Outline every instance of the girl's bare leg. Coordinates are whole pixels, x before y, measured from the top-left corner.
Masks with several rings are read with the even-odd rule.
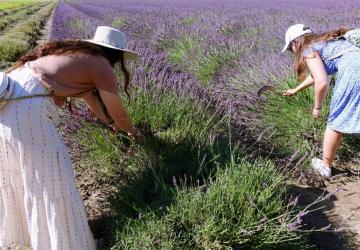
[[[335,131],[329,128],[326,128],[323,144],[323,160],[324,164],[328,167],[331,167],[335,157],[336,153],[337,150],[341,143],[341,138],[342,140],[343,133]]]

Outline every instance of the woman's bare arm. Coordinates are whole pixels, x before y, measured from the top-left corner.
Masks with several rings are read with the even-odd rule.
[[[123,105],[119,95],[117,94],[119,93],[114,93],[104,90],[99,90],[99,93],[103,102],[106,107],[109,114],[114,121],[117,128],[126,132],[131,135],[135,136],[136,134],[135,128],[134,128],[129,115]]]
[[[104,112],[98,98],[97,97],[93,92],[89,92],[85,94],[87,95],[82,96],[82,98],[93,113],[97,118],[106,123],[110,123],[111,121],[107,115]]]

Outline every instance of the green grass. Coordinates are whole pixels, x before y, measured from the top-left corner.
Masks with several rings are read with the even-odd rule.
[[[14,0],[10,1],[0,1],[0,10],[10,9],[15,8],[22,6],[25,6],[40,2],[41,1],[35,0]]]
[[[297,151],[301,156],[308,152],[309,156],[317,156],[321,153],[323,136],[326,126],[329,113],[329,108],[331,93],[331,89],[323,105],[320,119],[314,119],[312,115],[312,109],[314,101],[314,92],[312,87],[300,92],[296,96],[287,97],[281,96],[281,91],[295,87],[299,82],[293,78],[287,78],[277,88],[277,94],[271,91],[265,92],[266,100],[262,112],[258,112],[258,109],[249,111],[259,113],[258,117],[251,126],[257,131],[261,138],[262,143],[267,143],[274,146],[287,156]],[[352,136],[346,136],[342,146],[337,154],[344,160],[353,157],[360,149],[359,138]]]
[[[167,192],[174,192],[175,199],[171,205],[161,208],[162,212],[156,211],[144,211],[141,218],[131,220],[126,228],[118,232],[118,242],[113,249],[276,249],[280,248],[293,249],[305,249],[306,245],[298,245],[302,242],[297,232],[289,230],[288,225],[294,221],[294,211],[289,210],[283,200],[285,189],[282,180],[282,176],[270,162],[252,162],[242,159],[235,159],[227,162],[225,166],[219,165],[215,175],[208,182],[198,186],[189,188],[178,188],[176,192],[172,189]],[[166,187],[166,182],[161,184]]]
[[[9,15],[12,15],[24,9],[29,9],[29,7],[32,7],[36,5],[40,5],[40,3],[39,2],[35,2],[27,5],[22,6],[18,6],[20,7],[6,9],[0,10],[0,18],[2,18]]]
[[[186,17],[182,19],[181,18],[181,22],[180,20],[181,24],[186,25],[191,25],[195,23],[198,19],[198,17],[193,16],[189,16],[187,17]]]
[[[196,76],[199,82],[204,86],[208,86],[211,81],[221,69],[223,65],[230,63],[236,56],[231,52],[224,49],[217,48],[205,54],[199,55],[192,66],[194,70]]]
[[[221,33],[225,36],[229,36],[235,33],[236,32],[234,27],[230,26],[223,26],[225,27],[221,28]]]
[[[194,74],[201,85],[205,87],[208,86],[216,75],[222,68],[223,64],[231,62],[236,56],[234,53],[225,49],[221,48],[215,48],[205,53],[202,49],[203,43],[200,39],[196,39],[188,36],[184,36],[178,40],[167,40],[163,41],[160,47],[168,52],[170,61],[180,66],[184,69]]]
[[[266,27],[257,27],[241,28],[227,25],[227,26],[222,27],[220,30],[221,32],[224,36],[237,35],[240,37],[244,38],[250,38],[255,36],[259,36],[259,34],[263,34],[266,29]]]
[[[166,172],[171,165],[176,171],[195,169],[195,165],[204,159],[198,159],[198,150],[202,150],[201,146],[206,146],[212,137],[224,131],[224,122],[216,113],[211,115],[198,107],[197,103],[186,100],[168,92],[163,93],[159,91],[154,90],[146,92],[138,90],[130,102],[126,105],[134,123],[138,127],[143,129],[148,136],[148,140],[143,143],[141,150],[145,150],[148,154],[162,155],[161,164],[171,164],[166,166],[162,166]],[[124,138],[119,141],[119,137],[100,127],[96,128],[89,124],[78,132],[78,137],[81,143],[87,147],[89,151],[89,155],[84,157],[95,166],[100,166],[104,169],[111,169],[112,162],[120,155],[126,141]],[[104,170],[108,175],[117,174],[115,170],[115,172]]]
[[[120,17],[115,18],[112,22],[112,27],[119,29],[124,27],[126,23],[125,22],[125,18],[120,16]]]
[[[39,26],[50,13],[56,3],[54,2],[51,3],[47,2],[43,7],[35,12],[26,19],[19,23],[18,23],[7,32],[0,37],[0,56],[2,65],[9,65],[10,62],[15,62],[20,56],[24,54],[28,51],[34,46],[39,33]]]
[[[27,52],[30,48],[28,42],[23,40],[20,40],[16,38],[12,38],[4,37],[5,38],[0,38],[0,52],[1,60],[5,62],[14,62],[22,55]]]
[[[224,121],[216,113],[210,112],[210,108],[205,107],[200,108],[196,102],[177,96],[168,92],[163,92],[155,90],[145,91],[137,90],[130,103],[126,105],[135,125],[141,128],[147,139],[136,144],[131,144],[122,136],[115,136],[104,128],[87,125],[78,131],[76,138],[86,148],[87,154],[83,155],[80,165],[94,170],[98,175],[116,180],[118,192],[110,199],[113,207],[117,214],[117,220],[111,220],[109,237],[115,237],[112,223],[120,224],[119,228],[125,226],[127,220],[138,216],[138,211],[161,204],[165,204],[171,201],[173,195],[166,193],[159,183],[172,181],[173,176],[181,176],[185,175],[196,180],[212,171],[215,166],[212,162],[214,155],[213,150],[219,146],[217,138],[225,129]]]
[[[175,63],[187,67],[191,67],[190,65],[191,63],[195,58],[197,56],[202,44],[203,43],[199,40],[195,39],[188,36],[184,36],[181,40],[177,40],[169,41],[165,44],[165,49],[168,51],[170,60]]]
[[[68,25],[67,26],[71,29],[75,30],[77,32],[81,33],[85,32],[85,31],[87,27],[85,21],[80,18],[76,17],[72,17],[67,21]]]
[[[9,28],[13,27],[17,22],[24,20],[28,17],[33,14],[37,11],[42,7],[43,7],[43,4],[39,4],[31,6],[30,6],[27,8],[21,9],[10,15],[5,15],[7,16],[0,17],[0,31],[9,30]]]
[[[91,168],[99,175],[112,181],[118,191],[112,194],[109,200],[114,215],[108,222],[101,226],[101,230],[107,237],[108,247],[115,245],[115,249],[218,249],[245,248],[249,247],[266,249],[283,246],[290,246],[303,241],[298,233],[288,229],[287,224],[294,221],[294,211],[288,211],[283,195],[285,188],[282,176],[271,163],[264,161],[252,161],[243,159],[241,151],[233,149],[227,136],[227,118],[222,116],[210,107],[203,106],[195,101],[164,91],[135,89],[132,99],[126,106],[136,126],[143,131],[145,139],[135,144],[130,143],[123,135],[116,135],[99,126],[87,124],[77,132],[76,137],[87,153],[83,155],[80,165],[87,168]]]
[[[288,78],[278,87],[279,93],[275,94],[270,91],[266,94],[267,100],[265,104],[261,119],[261,126],[264,126],[263,129],[270,128],[264,135],[263,139],[270,143],[282,148],[286,154],[291,154],[294,150],[298,150],[300,153],[313,152],[322,139],[322,134],[325,128],[328,112],[329,98],[327,98],[326,102],[323,106],[322,115],[322,119],[314,119],[312,115],[313,99],[313,89],[309,88],[294,96],[290,97],[285,97],[281,95],[280,91],[295,87],[298,83],[296,79]]]

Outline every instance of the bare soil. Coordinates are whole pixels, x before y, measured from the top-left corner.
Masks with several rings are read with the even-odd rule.
[[[326,250],[337,249],[360,249],[360,178],[358,172],[359,165],[352,164],[346,166],[342,169],[333,169],[333,177],[329,180],[324,180],[320,186],[316,187],[296,182],[291,184],[290,191],[291,195],[299,195],[300,201],[303,205],[311,203],[321,195],[330,196],[330,198],[320,202],[317,206],[320,210],[308,214],[305,219],[307,229],[317,229],[330,227],[323,231],[312,233],[310,237],[313,244],[313,249],[322,249]]]
[[[54,8],[51,14],[48,19],[44,22],[42,29],[40,31],[39,37],[36,43],[38,45],[45,42],[49,41],[51,30],[52,22],[55,9],[56,8]]]

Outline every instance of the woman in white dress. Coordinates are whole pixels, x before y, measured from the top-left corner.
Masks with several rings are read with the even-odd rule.
[[[30,246],[36,250],[69,250],[96,249],[95,243],[88,224],[85,208],[75,182],[75,177],[69,155],[55,127],[53,119],[56,114],[56,106],[63,106],[67,96],[83,98],[93,113],[104,122],[111,123],[115,129],[125,131],[134,140],[136,136],[136,132],[118,94],[117,81],[114,71],[115,64],[119,62],[125,77],[125,92],[129,83],[129,74],[125,66],[124,59],[136,59],[136,53],[126,50],[125,34],[109,27],[99,26],[93,40],[83,41],[75,40],[50,42],[36,48],[21,58],[7,74],[10,80],[14,82],[15,86],[11,97],[31,96],[37,94],[52,93],[52,97],[32,98],[8,102],[0,112],[0,249],[7,249],[13,245]]]

